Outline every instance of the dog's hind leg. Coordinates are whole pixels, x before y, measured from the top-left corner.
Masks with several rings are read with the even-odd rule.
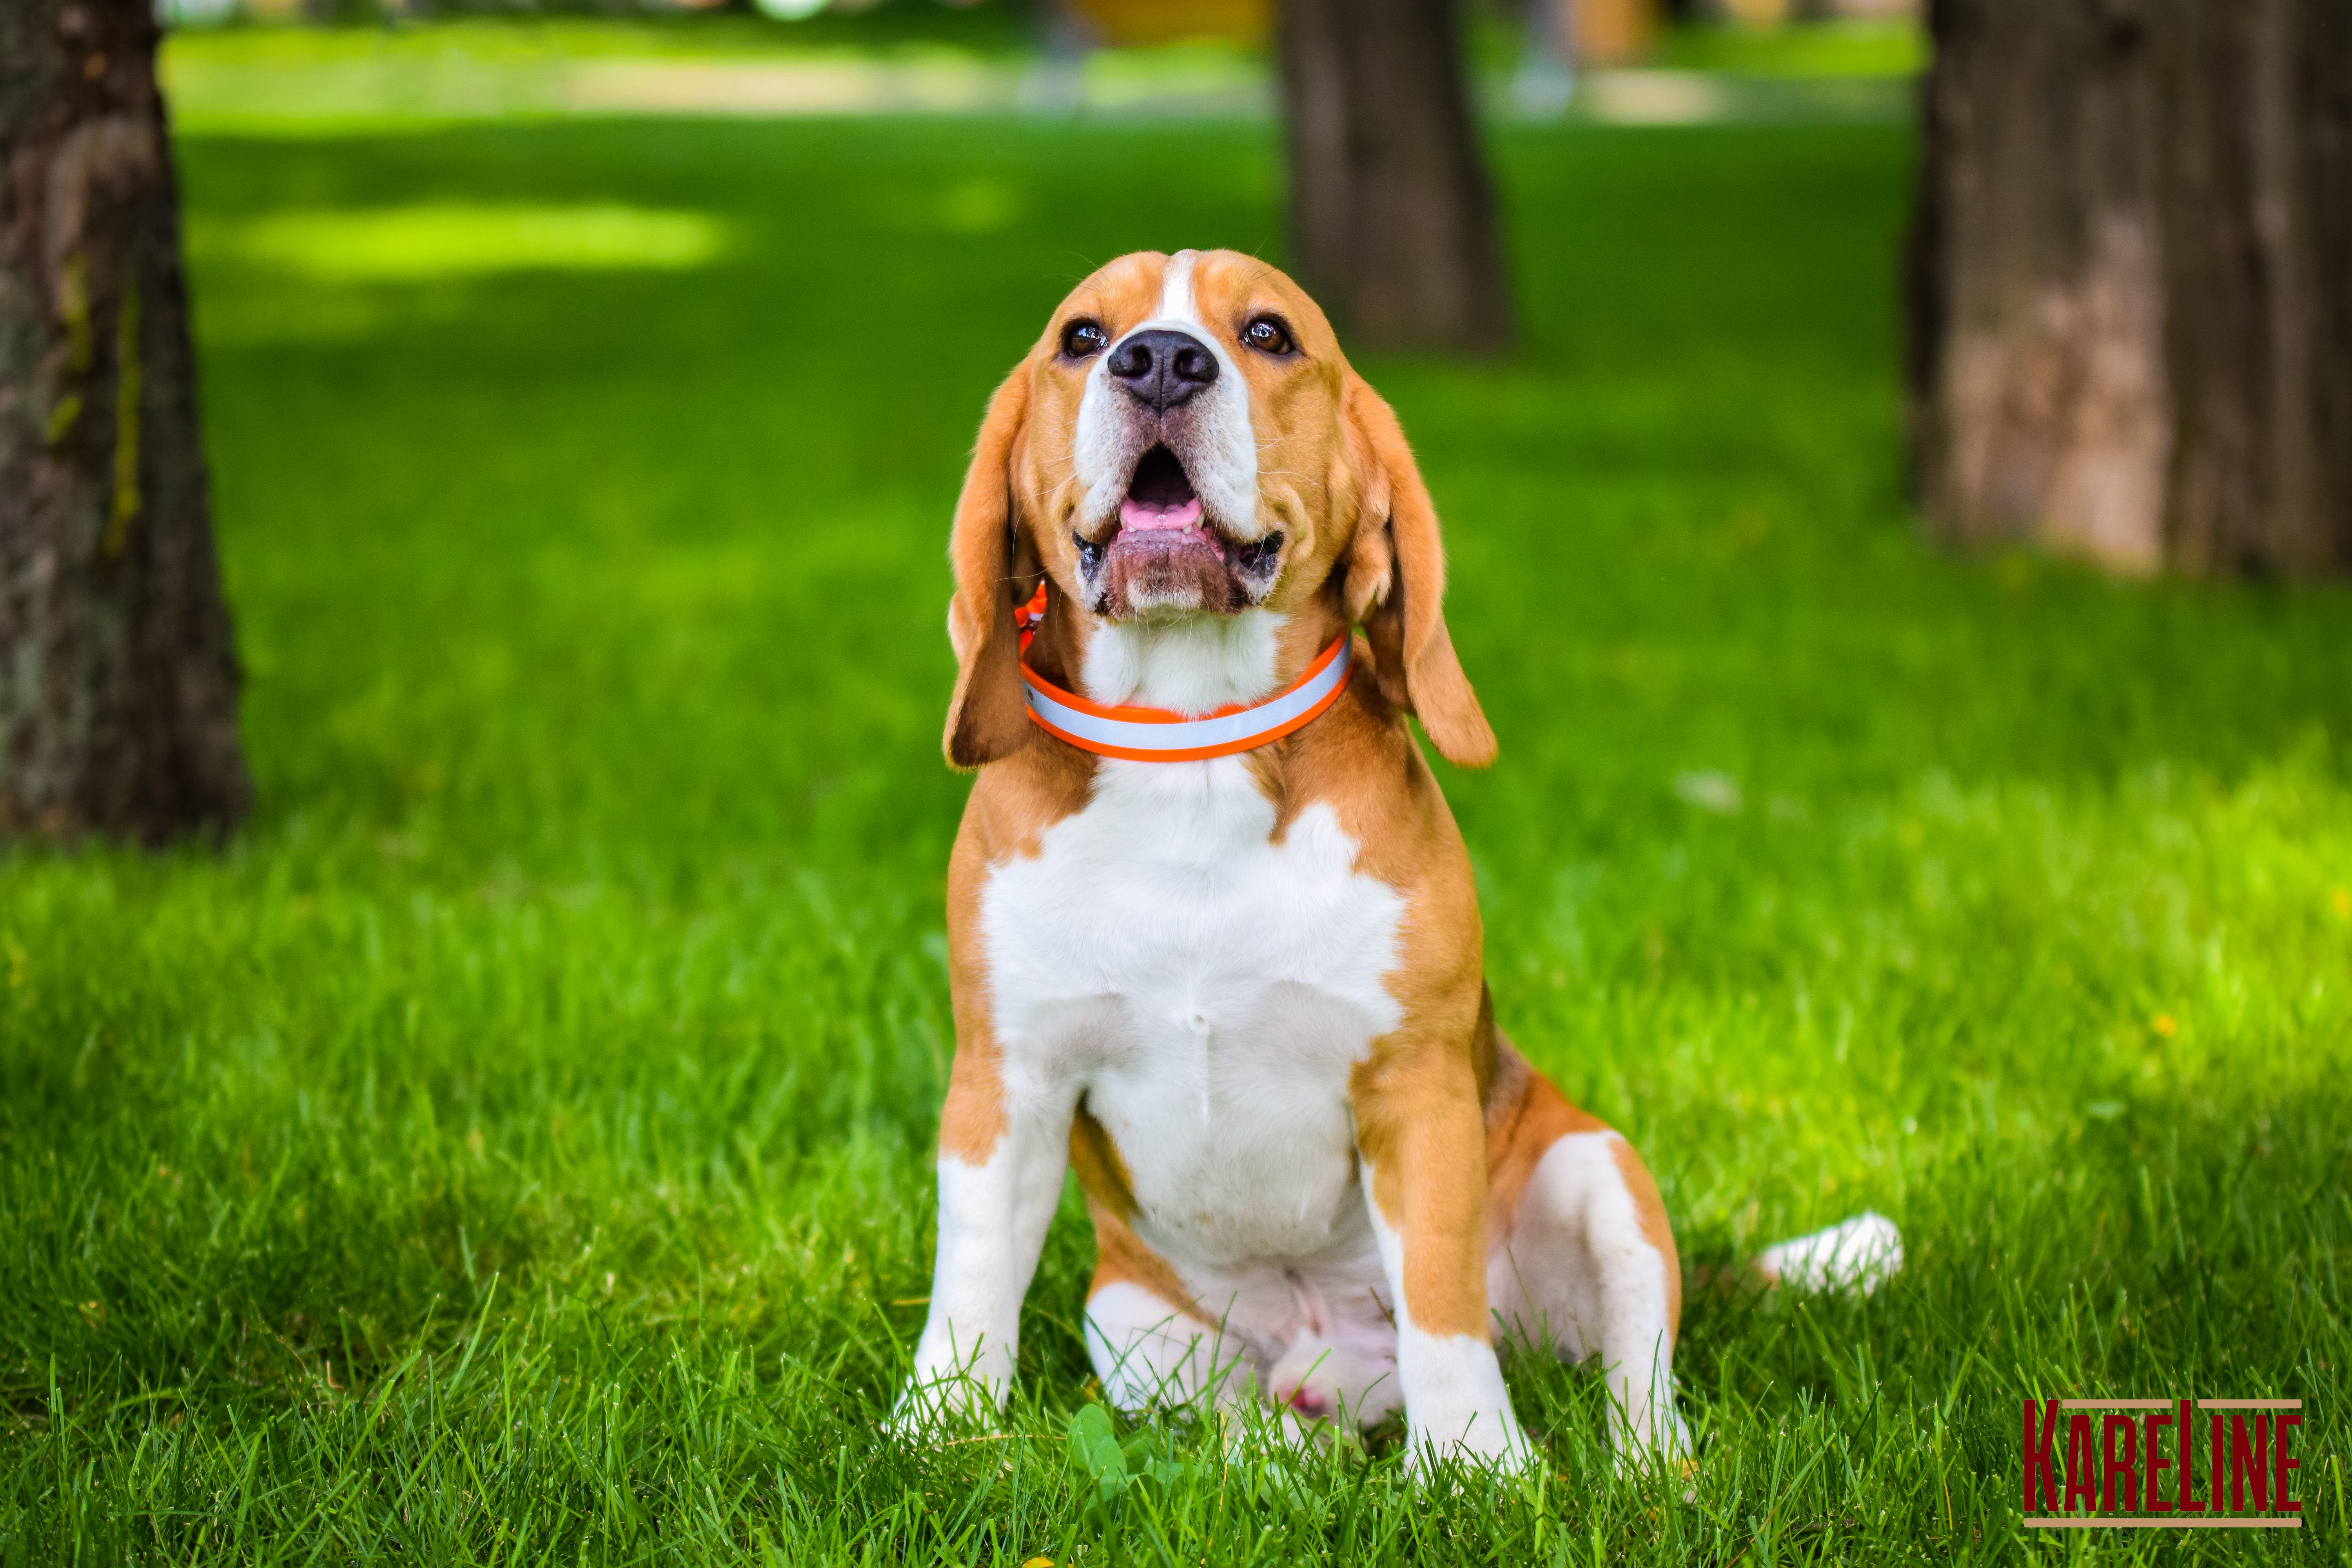
[[[1274,1352],[1244,1333],[1234,1319],[1245,1310],[1242,1294],[1224,1295],[1217,1303],[1196,1298],[1168,1263],[1147,1247],[1121,1219],[1100,1205],[1090,1204],[1097,1228],[1097,1266],[1085,1310],[1084,1339],[1108,1403],[1130,1416],[1162,1409],[1218,1419],[1232,1451],[1244,1452],[1254,1432],[1272,1438],[1277,1449],[1295,1450],[1309,1446],[1323,1422],[1303,1416],[1300,1403],[1282,1404],[1291,1389],[1269,1401],[1265,1358]],[[1356,1363],[1335,1354],[1314,1371],[1337,1375],[1337,1368]]]
[[[1085,1310],[1085,1337],[1089,1356],[1109,1402],[1122,1412],[1136,1415],[1156,1408],[1192,1407],[1202,1412],[1234,1400],[1252,1370],[1240,1339],[1132,1279],[1104,1279],[1099,1270]]]
[[[1612,1443],[1622,1459],[1686,1451],[1686,1431],[1675,1409],[1672,1360],[1682,1295],[1679,1262],[1655,1184],[1632,1148],[1619,1134],[1571,1105],[1498,1037],[1497,1101],[1490,1117],[1489,1299],[1501,1328],[1573,1363],[1598,1354],[1611,1395]]]

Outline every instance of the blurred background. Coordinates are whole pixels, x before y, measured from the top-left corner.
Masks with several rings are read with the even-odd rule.
[[[160,13],[180,36],[166,67],[182,118],[192,126],[310,115],[429,114],[464,118],[521,113],[797,114],[1011,110],[1235,115],[1273,110],[1272,0],[762,0],[757,5],[376,5],[372,0],[167,0]],[[1717,119],[1737,112],[1893,114],[1907,107],[1897,84],[1924,62],[1918,0],[1485,0],[1467,8],[1482,94],[1491,110],[1544,118],[1576,105],[1579,70],[1595,70],[1580,111],[1603,118],[1662,121]]]

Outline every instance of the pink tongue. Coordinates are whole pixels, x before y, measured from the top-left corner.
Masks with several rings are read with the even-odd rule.
[[[1202,515],[1201,501],[1196,498],[1170,509],[1149,507],[1130,498],[1122,501],[1119,516],[1124,528],[1139,531],[1179,530],[1198,527]]]

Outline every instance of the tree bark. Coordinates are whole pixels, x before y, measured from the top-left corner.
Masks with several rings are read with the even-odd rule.
[[[1934,0],[1934,63],[1925,87],[1924,144],[1909,270],[1911,414],[1916,479],[1930,528],[1959,544],[2022,539],[2127,570],[2298,574],[2352,570],[2352,8],[2340,0]]]
[[[236,735],[236,670],[213,545],[182,261],[177,193],[153,67],[158,34],[147,0],[0,0],[0,832],[64,837],[95,831],[156,842],[193,829],[220,832],[244,814],[251,793]]]
[[[1279,0],[1277,33],[1286,111],[1294,258],[1298,274],[1352,346],[1501,350],[1511,340],[1512,320],[1493,200],[1472,117],[1455,0]]]

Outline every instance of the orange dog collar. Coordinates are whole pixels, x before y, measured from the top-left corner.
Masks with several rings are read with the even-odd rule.
[[[1042,729],[1076,747],[1100,755],[1136,761],[1192,761],[1232,755],[1255,749],[1299,730],[1327,710],[1345,689],[1352,668],[1352,635],[1344,631],[1294,683],[1257,703],[1230,706],[1197,719],[1150,707],[1099,705],[1043,679],[1023,660],[1021,667],[1029,717]],[[1045,610],[1046,588],[1042,583],[1033,599],[1015,614],[1024,653]]]

